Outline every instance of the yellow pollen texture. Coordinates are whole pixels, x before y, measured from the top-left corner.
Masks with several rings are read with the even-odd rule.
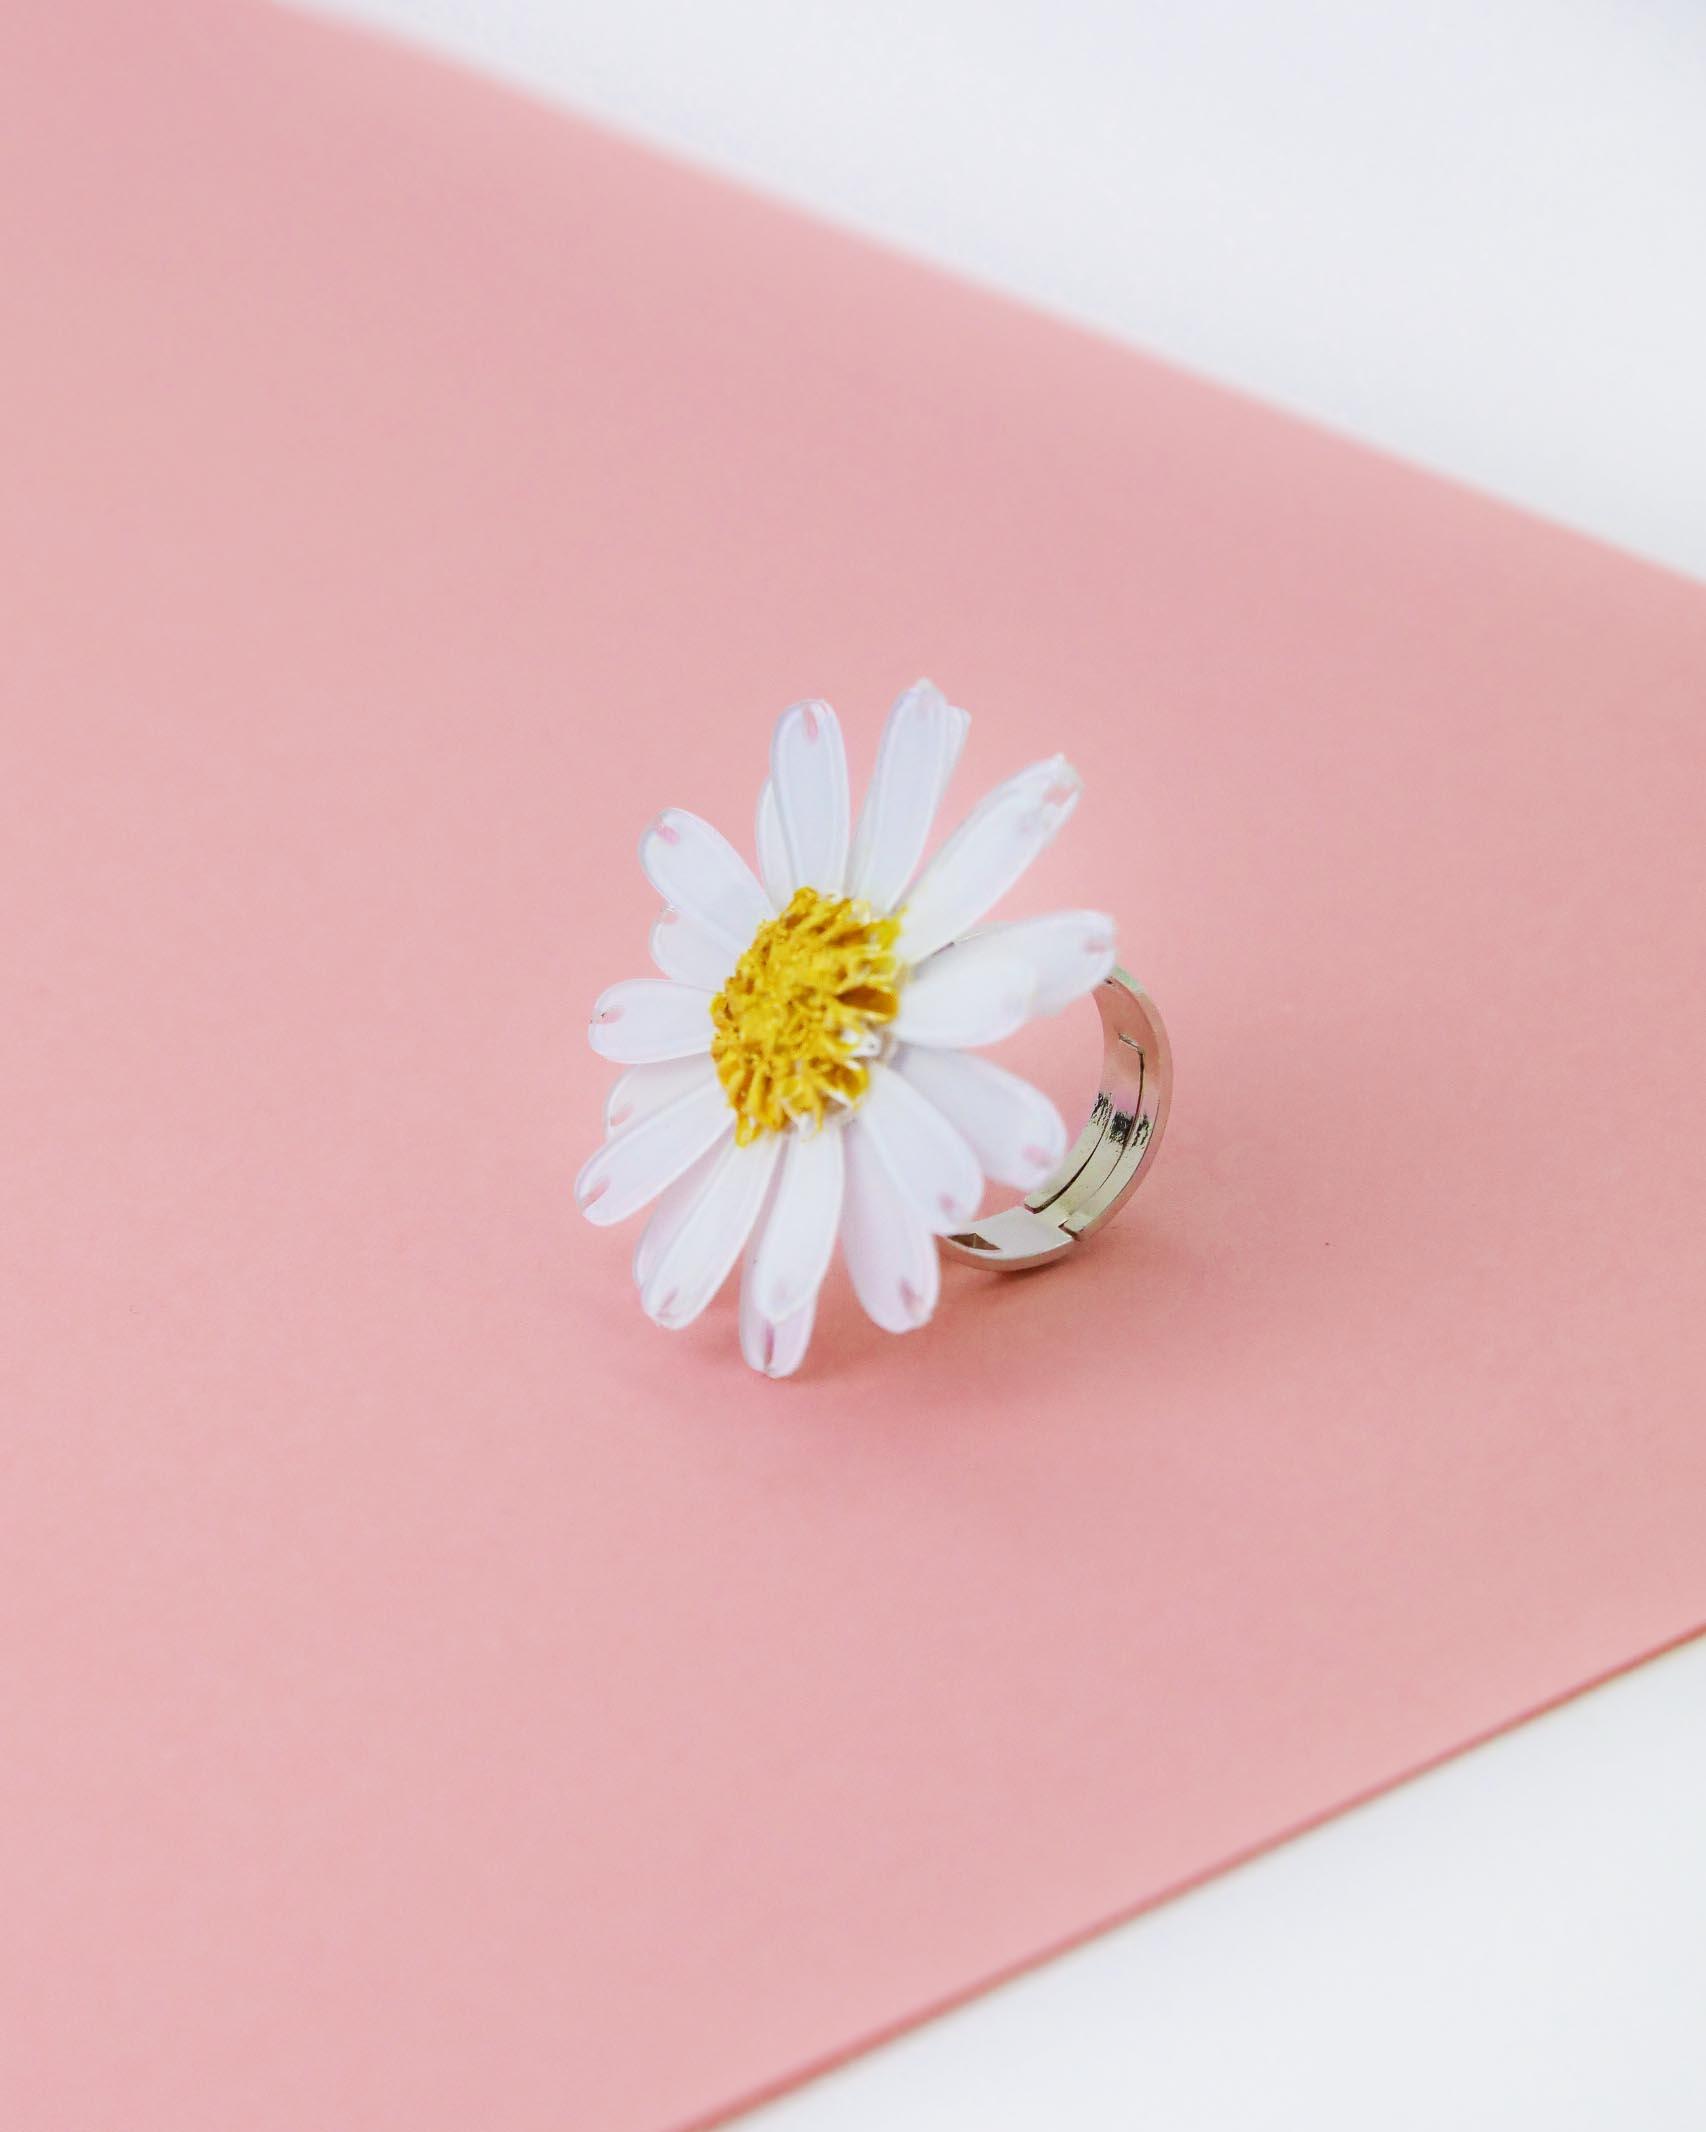
[[[710,1053],[737,1120],[736,1141],[743,1144],[807,1118],[819,1122],[832,1107],[856,1104],[868,1085],[870,1059],[882,1048],[878,1032],[898,1011],[902,970],[895,952],[899,917],[877,917],[863,899],[832,898],[802,886],[779,915],[761,925],[711,1009],[715,1031]]]

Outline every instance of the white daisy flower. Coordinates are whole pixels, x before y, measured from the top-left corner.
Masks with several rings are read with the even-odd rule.
[[[1057,1109],[1037,1088],[973,1052],[1094,988],[1115,966],[1114,923],[1098,911],[1071,911],[974,930],[1073,812],[1081,780],[1060,755],[1029,766],[990,793],[920,872],[925,845],[970,720],[923,680],[894,704],[856,829],[840,725],[825,702],[798,703],[779,719],[757,817],[757,874],[719,832],[691,813],[667,809],[642,836],[640,862],[665,905],[650,938],[660,977],[625,980],[600,995],[588,1034],[595,1052],[627,1068],[609,1093],[604,1144],[579,1173],[575,1198],[590,1220],[609,1225],[654,1204],[633,1261],[643,1307],[658,1324],[677,1329],[699,1316],[742,1256],[741,1349],[753,1368],[780,1378],[800,1366],[837,1238],[862,1307],[884,1330],[908,1332],[931,1318],[940,1286],[936,1236],[961,1231],[976,1217],[985,1177],[1028,1193],[1060,1164],[1068,1136]]]

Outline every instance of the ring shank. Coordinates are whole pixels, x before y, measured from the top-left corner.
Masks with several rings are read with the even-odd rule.
[[[948,1256],[994,1270],[1019,1270],[1056,1262],[1116,1214],[1149,1171],[1162,1138],[1171,1092],[1171,1053],[1164,1025],[1152,1001],[1126,972],[1118,968],[1094,990],[1105,1037],[1099,1092],[1087,1125],[1057,1171],[1022,1201],[940,1241]]]

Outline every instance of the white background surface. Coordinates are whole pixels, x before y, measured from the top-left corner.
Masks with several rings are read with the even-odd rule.
[[[1706,578],[1706,0],[725,0],[322,0],[322,7],[410,33],[536,91],[919,253],[1683,570]],[[1697,1644],[1485,1748],[848,2067],[749,2120],[756,2132],[1569,2132],[1700,2132],[1706,2125],[1706,1644]]]
[[[932,258],[1645,553],[1706,576],[1706,10],[1702,0],[320,0],[323,7],[411,33],[528,87]]]
[[[1457,2132],[1695,2132],[1706,2123],[1706,1642],[1696,1642],[983,1998],[744,2121],[750,2132]]]

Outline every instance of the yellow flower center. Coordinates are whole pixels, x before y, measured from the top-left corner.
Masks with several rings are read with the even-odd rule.
[[[743,1144],[807,1118],[820,1122],[831,1106],[856,1104],[867,1088],[870,1061],[882,1049],[879,1031],[898,1011],[902,969],[895,952],[899,917],[877,917],[863,899],[832,898],[802,886],[779,915],[763,923],[710,1010],[716,1030],[710,1053],[737,1120],[736,1141]]]

